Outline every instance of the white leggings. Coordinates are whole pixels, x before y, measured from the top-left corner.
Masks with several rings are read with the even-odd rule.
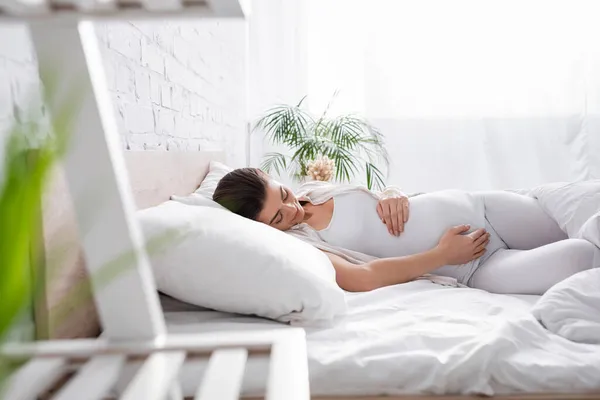
[[[540,208],[535,199],[508,192],[477,192],[473,195],[482,197],[485,205],[486,218],[488,223],[486,227],[490,233],[490,242],[478,268],[468,281],[468,286],[495,293],[516,294],[542,294],[555,284],[576,273],[593,267],[594,256],[598,249],[591,243],[581,239],[569,239],[553,219]]]

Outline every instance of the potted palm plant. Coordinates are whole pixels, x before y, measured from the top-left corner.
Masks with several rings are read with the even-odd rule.
[[[381,133],[365,119],[355,114],[349,114],[332,117],[329,116],[331,102],[317,119],[301,107],[305,97],[296,105],[279,105],[269,110],[257,122],[254,129],[263,131],[271,143],[287,147],[292,155],[278,152],[266,153],[260,168],[269,173],[273,171],[279,174],[286,172],[297,181],[308,179],[328,181],[349,182],[358,175],[363,174],[368,188],[383,188],[385,183],[381,165],[387,170],[390,164]]]

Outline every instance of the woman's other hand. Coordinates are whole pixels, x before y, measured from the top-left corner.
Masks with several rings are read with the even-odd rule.
[[[382,222],[386,225],[388,230],[391,235],[398,236],[404,231],[404,224],[408,221],[409,215],[409,201],[407,196],[400,196],[398,197],[386,198],[379,201],[377,205],[377,212]]]
[[[465,264],[482,256],[485,252],[486,247],[489,241],[489,233],[484,229],[480,229],[468,234],[464,234],[470,229],[470,225],[460,225],[450,229],[442,236],[436,249],[440,252],[446,265],[454,265]]]

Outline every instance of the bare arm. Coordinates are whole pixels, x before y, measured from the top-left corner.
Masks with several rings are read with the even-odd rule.
[[[463,264],[479,257],[484,254],[489,237],[485,230],[481,229],[467,235],[461,234],[468,230],[469,226],[461,226],[450,229],[443,237],[434,249],[418,254],[400,257],[378,259],[364,264],[353,264],[336,255],[326,253],[336,270],[336,279],[339,286],[344,290],[354,292],[370,291],[381,287],[408,282],[445,265]]]
[[[369,291],[382,287],[411,281],[428,272],[436,269],[444,265],[442,254],[435,249],[423,253],[402,257],[388,258],[378,259],[368,263],[362,264],[353,264],[336,255],[326,253],[330,259],[336,271],[336,279],[339,286],[346,291],[355,292]]]

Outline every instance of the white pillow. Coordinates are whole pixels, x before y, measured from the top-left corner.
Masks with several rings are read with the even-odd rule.
[[[150,240],[175,232],[177,237],[154,256],[150,250],[152,266],[159,291],[184,302],[221,311],[256,315],[284,322],[290,322],[301,325],[326,323],[346,311],[344,292],[337,286],[333,267],[326,255],[310,245],[266,225],[243,218],[218,207],[192,206],[170,201],[158,206],[137,212],[145,237]]]
[[[189,205],[196,205],[222,208],[219,204],[212,201],[213,195],[217,187],[219,182],[225,175],[233,170],[233,169],[217,161],[211,161],[209,167],[209,171],[198,189],[192,194],[185,196],[172,195],[171,200]],[[206,201],[208,198],[209,202]]]
[[[202,182],[199,188],[194,192],[205,197],[212,199],[214,193],[217,187],[219,181],[228,173],[233,169],[219,162],[215,161],[211,161],[209,167],[209,171],[207,175]]]
[[[596,245],[600,250],[600,212],[599,212],[587,220],[587,221],[582,227],[579,232],[578,237],[586,240]]]
[[[532,310],[533,315],[550,331],[567,339],[577,342],[595,344],[600,344],[600,267],[578,273],[555,285],[546,292],[535,305]]]
[[[541,207],[554,219],[565,233],[571,238],[576,238],[581,237],[583,227],[592,216],[600,211],[600,180],[585,181],[570,183],[557,183],[542,185],[531,190],[528,194],[536,198]]]

